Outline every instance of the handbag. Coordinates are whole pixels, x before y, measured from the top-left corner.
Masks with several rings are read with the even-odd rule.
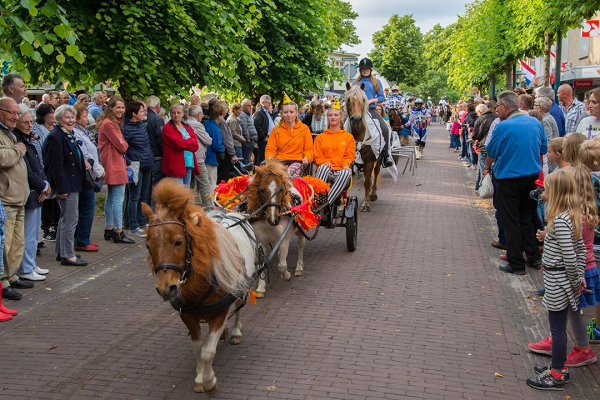
[[[478,190],[478,193],[481,198],[488,199],[492,197],[493,197],[494,191],[493,182],[492,184],[491,174],[487,173],[489,174],[485,175],[480,186]]]
[[[86,169],[85,175],[84,186],[83,184],[84,189],[94,189],[96,185],[95,182],[95,180],[92,174],[92,170],[91,168],[87,170]]]

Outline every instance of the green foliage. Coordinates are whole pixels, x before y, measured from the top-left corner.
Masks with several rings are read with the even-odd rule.
[[[137,98],[153,94],[166,98],[170,96],[186,96],[189,89],[195,86],[207,86],[222,92],[254,96],[267,92],[274,94],[285,90],[292,94],[320,87],[337,73],[329,64],[327,53],[345,44],[355,44],[358,40],[352,21],[356,16],[349,4],[341,0],[327,0],[313,4],[307,0],[131,0],[119,2],[115,0],[20,0],[0,0],[0,32],[4,40],[0,44],[0,55],[11,62],[28,82],[64,80],[76,85],[83,84],[90,87],[98,82],[113,81],[124,98]]]
[[[396,14],[394,14],[383,28],[373,34],[373,39],[374,49],[369,54],[377,71],[390,80],[399,83],[405,83],[408,85],[414,85],[418,83],[424,71],[425,65],[423,59],[423,37],[420,30],[416,25],[412,15],[405,15],[401,17]]]

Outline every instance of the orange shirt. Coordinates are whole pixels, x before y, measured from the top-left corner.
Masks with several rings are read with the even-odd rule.
[[[327,129],[316,137],[314,144],[314,159],[317,166],[326,163],[331,163],[331,170],[340,170],[347,166],[348,168],[356,158],[356,146],[355,141],[352,135],[342,129],[335,132]]]
[[[270,134],[265,151],[265,159],[273,157],[279,160],[288,161],[296,161],[301,162],[303,158],[307,158],[308,162],[312,162],[313,152],[313,143],[312,136],[309,129],[306,125],[299,121],[290,129],[282,119],[280,125],[274,127]]]

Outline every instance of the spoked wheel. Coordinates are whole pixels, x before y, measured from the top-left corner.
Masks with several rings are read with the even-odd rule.
[[[355,251],[357,247],[358,231],[358,211],[357,213],[358,200],[354,196],[349,199],[348,203],[353,209],[353,216],[346,219],[345,228],[346,226],[346,237],[347,247],[349,251]]]

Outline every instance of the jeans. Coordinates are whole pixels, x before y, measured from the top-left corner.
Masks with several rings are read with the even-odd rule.
[[[149,170],[140,169],[138,176],[138,183],[136,184],[132,182],[128,184],[129,192],[129,198],[127,207],[128,209],[128,225],[130,230],[135,230],[141,226],[145,226],[147,222],[142,212],[141,202],[147,203],[146,194],[151,183],[152,171],[148,169]]]
[[[243,155],[244,163],[247,164],[251,162],[251,159],[252,151],[254,147],[254,143],[255,142],[251,141],[249,142],[243,143]]]
[[[460,139],[461,141],[460,136],[459,134],[451,134],[451,147],[457,150],[461,147]]]
[[[174,179],[181,184],[182,184],[188,187],[189,189],[192,177],[193,169],[194,168],[188,167],[186,167],[186,174],[184,177],[178,178],[172,178]]]
[[[461,158],[467,158],[467,141],[466,143],[467,137],[467,133],[463,130],[461,134],[461,141],[462,147],[461,154]]]
[[[83,189],[79,196],[79,220],[75,232],[75,246],[80,247],[78,246],[84,247],[90,244],[91,227],[93,223],[95,207],[95,194],[94,189]]]
[[[74,246],[74,237],[79,215],[79,192],[71,192],[66,199],[57,198],[57,201],[60,207],[61,211],[57,232],[55,246],[55,253],[64,258],[70,258],[75,257]]]
[[[487,156],[486,154],[481,154],[480,152],[478,159],[478,166],[476,182],[475,186],[475,190],[478,190],[480,186],[481,181],[483,178],[483,170],[485,167]]]
[[[116,230],[121,230],[123,225],[123,206],[125,187],[125,183],[120,185],[107,185],[107,194],[105,204],[105,224],[107,228],[111,226]]]
[[[495,218],[497,223],[498,231],[498,240],[500,244],[506,246],[506,242],[503,228],[502,223],[500,211],[498,205],[497,199],[498,183],[495,177],[492,172],[492,183],[494,187],[494,191],[492,199],[494,208],[496,209],[495,214]]]
[[[36,257],[37,247],[40,230],[41,216],[42,211],[41,206],[34,208],[25,210],[25,222],[24,231],[25,239],[23,257],[17,274],[28,274],[32,273],[36,265]]]
[[[265,152],[267,144],[267,140],[266,137],[264,141],[260,141],[260,139],[257,143],[258,147],[258,159],[255,163],[255,165],[259,166],[265,159]]]
[[[529,197],[529,192],[535,188],[535,181],[538,177],[537,173],[536,175],[507,179],[498,179],[498,192],[497,201],[501,214],[502,224],[504,228],[507,247],[507,259],[510,266],[515,269],[520,270],[525,269],[525,262],[522,256],[522,252],[524,251],[528,259],[533,262],[540,260],[540,255],[536,240],[534,227],[531,216],[536,214],[536,202]]]
[[[242,146],[235,146],[234,148],[236,156],[239,160],[240,161],[244,160],[243,159],[243,150]]]

